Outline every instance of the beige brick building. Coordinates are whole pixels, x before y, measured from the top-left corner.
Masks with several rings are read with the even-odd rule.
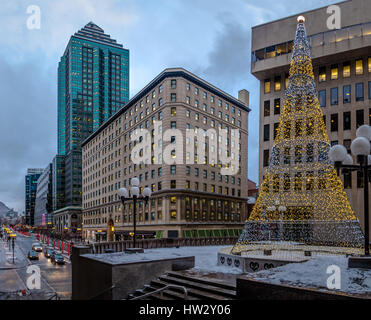
[[[351,0],[338,3],[341,14],[341,29],[329,30],[327,26],[327,21],[330,16],[327,12],[327,7],[317,9],[261,25],[252,28],[252,73],[260,82],[260,126],[259,179],[260,183],[267,167],[277,128],[284,99],[284,94],[288,81],[288,75],[292,46],[296,28],[298,15],[303,15],[306,19],[306,27],[310,42],[316,85],[329,137],[331,144],[342,144],[347,147],[350,153],[350,143],[356,136],[356,129],[364,123],[371,124],[371,4],[369,0]],[[363,178],[354,171],[350,176],[345,177],[344,184],[353,209],[363,225]]]
[[[127,238],[133,230],[133,204],[128,200],[123,207],[117,191],[122,187],[130,188],[131,178],[138,177],[141,188],[148,187],[152,189],[152,195],[147,205],[143,200],[139,200],[137,208],[137,234],[161,237],[180,237],[237,235],[242,228],[247,217],[248,179],[248,129],[249,91],[241,90],[237,99],[210,84],[182,68],[171,68],[163,71],[137,94],[122,108],[85,141],[82,146],[83,172],[83,236],[88,239],[115,240]],[[146,129],[153,137],[155,125],[160,123],[161,136],[169,129],[178,129],[183,135],[183,164],[156,164],[155,158],[151,158],[151,162],[146,164],[135,164],[132,160],[132,152],[138,141],[131,141],[131,135],[135,129]],[[228,147],[233,144],[232,134],[238,134],[238,151],[239,169],[236,175],[221,175],[221,166],[217,161],[214,165],[209,157],[210,137],[204,143],[206,159],[197,159],[197,150],[195,156],[195,164],[186,164],[190,157],[185,146],[191,141],[186,138],[186,133],[189,128],[201,133],[213,128],[218,132],[219,128],[228,129],[228,138],[225,142]],[[167,142],[164,135],[158,144],[163,151],[168,145],[179,146],[178,136],[171,136]],[[171,152],[171,157],[176,158],[177,154]],[[231,133],[238,128],[239,132]]]

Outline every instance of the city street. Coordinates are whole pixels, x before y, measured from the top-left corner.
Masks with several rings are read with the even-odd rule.
[[[66,259],[65,265],[56,265],[52,263],[45,257],[43,252],[39,252],[39,260],[34,260],[30,261],[27,257],[28,251],[32,248],[32,243],[37,241],[35,237],[27,237],[18,234],[15,247],[15,262],[13,265],[12,256],[12,249],[6,241],[0,241],[0,300],[11,299],[19,299],[36,300],[55,299],[55,293],[61,299],[71,299],[71,263]],[[31,265],[36,265],[40,268],[41,276],[41,288],[37,289],[29,290],[26,285],[28,277],[32,274],[27,272],[27,268]],[[20,296],[18,291],[26,289],[28,293],[24,296]]]

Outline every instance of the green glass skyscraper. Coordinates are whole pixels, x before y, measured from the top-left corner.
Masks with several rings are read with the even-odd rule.
[[[64,156],[65,166],[64,177],[65,193],[64,198],[65,206],[81,206],[81,178],[81,142],[85,139],[118,110],[126,104],[129,99],[129,50],[125,49],[95,24],[91,22],[72,36],[59,63],[58,70],[58,155]]]

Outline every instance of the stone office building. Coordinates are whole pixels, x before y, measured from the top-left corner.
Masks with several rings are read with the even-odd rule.
[[[341,15],[341,29],[335,30],[329,30],[327,26],[328,15],[326,7],[321,8],[253,27],[252,32],[252,73],[260,82],[260,125],[259,178],[260,184],[268,166],[271,151],[277,130],[284,99],[284,94],[288,84],[288,76],[291,54],[296,27],[298,15],[303,15],[306,19],[306,27],[311,47],[311,53],[316,84],[327,130],[331,144],[342,144],[350,151],[350,143],[356,136],[356,129],[363,124],[371,124],[371,6],[369,0],[351,0],[339,3]],[[344,185],[355,213],[363,224],[363,176],[354,172],[344,177]]]
[[[137,228],[138,234],[162,237],[184,237],[238,235],[247,217],[248,179],[248,129],[249,91],[241,90],[237,99],[182,68],[171,68],[163,71],[137,94],[120,110],[82,143],[83,199],[83,237],[90,239],[117,240],[129,236],[133,230],[133,203],[129,200],[122,206],[117,190],[123,187],[130,188],[132,178],[137,177],[140,182],[140,188],[148,187],[152,189],[152,195],[147,204],[140,199],[137,206]],[[151,137],[150,151],[155,149],[153,138],[156,125],[160,133],[158,144],[160,151],[156,157],[151,153],[150,162],[135,164],[132,158],[137,142],[143,142],[141,137],[134,142],[130,138],[135,129],[146,129]],[[202,160],[198,153],[190,155],[185,147],[179,151],[178,147],[192,143],[186,136],[187,131],[192,129],[203,134],[209,129],[215,129],[215,133],[219,128],[228,129],[228,138],[209,136],[203,144],[206,156]],[[218,139],[218,153],[223,141],[228,147],[235,146],[238,154],[228,153],[230,157],[237,159],[237,173],[232,175],[221,174],[222,164],[217,160],[208,158],[210,149],[215,147],[210,139]],[[183,156],[184,161],[180,164],[159,163],[156,158],[161,159],[169,146],[170,159]],[[167,143],[165,137],[167,129],[178,129],[184,138],[169,134]],[[194,164],[187,164],[192,156],[194,156]]]

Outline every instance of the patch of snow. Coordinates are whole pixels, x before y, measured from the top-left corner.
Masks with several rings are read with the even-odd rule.
[[[340,286],[339,292],[360,294],[371,293],[371,270],[364,269],[348,268],[348,259],[344,256],[332,256],[319,256],[310,259],[306,262],[300,263],[293,263],[278,267],[249,274],[249,277],[262,281],[277,284],[285,284],[300,287],[316,288],[322,290],[329,290],[327,287],[327,280],[331,275],[332,273],[327,274],[327,268],[332,265],[338,266],[341,271]]]
[[[226,246],[201,246],[199,247],[190,247],[168,248],[145,249],[143,253],[127,254],[123,252],[116,253],[96,254],[85,254],[81,256],[87,257],[104,262],[114,264],[118,264],[145,261],[176,258],[190,256],[195,256],[195,266],[193,270],[204,272],[221,272],[226,273],[241,274],[241,270],[235,267],[219,266],[217,264],[217,253]]]

